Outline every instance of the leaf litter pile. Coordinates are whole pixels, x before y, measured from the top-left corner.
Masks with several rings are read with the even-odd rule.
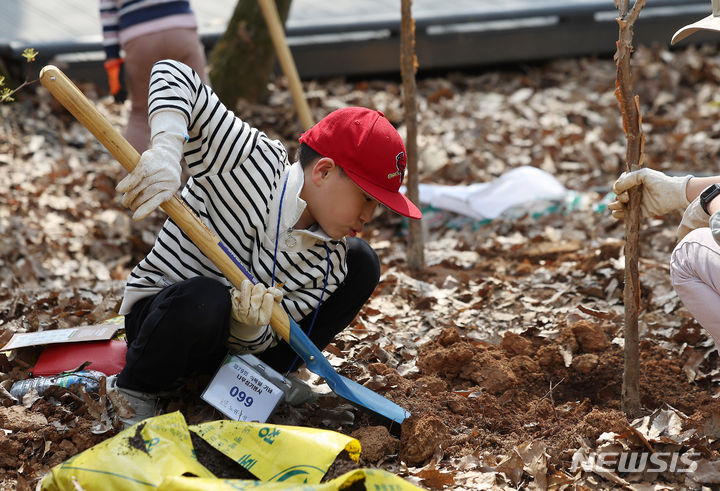
[[[314,426],[354,435],[363,445],[360,466],[383,468],[427,489],[554,488],[564,487],[658,489],[711,486],[720,482],[720,419],[718,355],[711,340],[687,312],[670,285],[668,263],[679,215],[644,221],[640,241],[641,419],[629,420],[621,410],[623,358],[623,225],[612,219],[605,208],[612,183],[624,164],[625,142],[614,89],[615,65],[608,59],[581,58],[479,73],[450,73],[418,80],[420,182],[458,186],[491,181],[519,166],[535,166],[553,175],[572,192],[573,203],[535,203],[488,222],[425,206],[425,270],[415,273],[406,267],[406,222],[382,210],[362,235],[377,251],[383,267],[380,285],[353,324],[324,352],[337,370],[408,409],[414,415],[390,432],[377,420],[333,395],[316,375],[302,373],[322,396],[300,407],[281,406],[271,418],[273,423]],[[151,246],[164,218],[160,211],[141,222],[133,222],[113,189],[125,172],[80,124],[42,88],[0,108],[0,324],[3,343],[14,333],[88,325],[112,317],[120,303],[125,277]],[[674,50],[640,47],[633,55],[634,90],[639,94],[645,127],[647,166],[677,174],[714,174],[720,154],[720,53],[712,46]],[[0,354],[0,483],[8,489],[32,487],[51,467],[117,433],[116,412],[104,392],[88,394],[76,387],[27,396],[18,404],[6,390],[29,373],[40,350],[28,348]],[[400,87],[396,81],[335,79],[305,82],[305,90],[316,119],[339,106],[358,105],[378,108],[404,132]],[[294,154],[298,133],[290,95],[282,80],[274,80],[272,102],[266,106],[242,104],[236,110],[244,119],[283,141]],[[163,411],[181,410],[190,425],[222,416],[198,398],[208,379],[198,379],[182,395],[164,400]],[[113,124],[121,127],[129,108],[98,97],[92,84],[81,87]]]

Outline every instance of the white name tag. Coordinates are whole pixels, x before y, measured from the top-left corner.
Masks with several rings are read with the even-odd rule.
[[[201,398],[231,419],[239,421],[249,421],[266,422],[283,396],[282,390],[269,381],[256,369],[251,364],[260,362],[253,355],[232,355],[228,354],[212,380],[202,394]]]

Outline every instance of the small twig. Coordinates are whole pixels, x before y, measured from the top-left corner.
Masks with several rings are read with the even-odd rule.
[[[554,417],[556,420],[558,419],[555,406],[553,395],[553,390],[559,386],[564,380],[564,376],[554,387],[551,380],[550,383],[550,388],[548,392],[550,399]]]
[[[26,80],[20,85],[16,88],[8,93],[0,94],[0,103],[12,100],[12,96],[23,88],[33,84],[39,82],[39,79],[35,79],[31,81]]]
[[[549,389],[537,402],[535,408],[535,412],[537,412],[537,407],[542,400],[549,398],[555,419],[558,419],[555,407],[555,404],[553,394],[553,390],[557,388],[561,384],[564,382],[564,377],[556,384],[554,386],[552,381],[550,381],[550,385]]]
[[[4,87],[4,76],[0,76],[0,103],[11,102],[14,100],[12,96],[21,89],[27,86],[39,81],[39,79],[29,81],[29,67],[27,70],[25,80],[20,86],[11,91],[6,87]],[[27,48],[22,52],[22,57],[26,59],[28,64],[34,62],[38,54],[39,53],[32,48]]]

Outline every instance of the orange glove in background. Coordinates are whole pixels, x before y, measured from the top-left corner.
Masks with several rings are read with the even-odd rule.
[[[105,61],[104,65],[108,78],[108,84],[110,91],[114,98],[116,103],[124,102],[127,96],[127,93],[122,84],[124,72],[123,67],[124,58],[113,58]]]

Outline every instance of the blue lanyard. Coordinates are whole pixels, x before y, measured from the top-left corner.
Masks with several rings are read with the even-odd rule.
[[[286,176],[281,194],[278,212],[278,217],[276,229],[276,234],[274,248],[273,265],[271,282],[271,286],[275,286],[275,273],[277,261],[278,244],[280,232],[280,228],[282,209],[289,173]],[[330,266],[330,252],[327,243],[323,242],[326,253],[326,268],[323,285],[318,305],[315,310],[307,334],[309,336],[314,326],[321,304],[322,304],[328,281]],[[299,359],[299,355],[296,355],[295,359],[286,373],[289,373],[293,368]]]

